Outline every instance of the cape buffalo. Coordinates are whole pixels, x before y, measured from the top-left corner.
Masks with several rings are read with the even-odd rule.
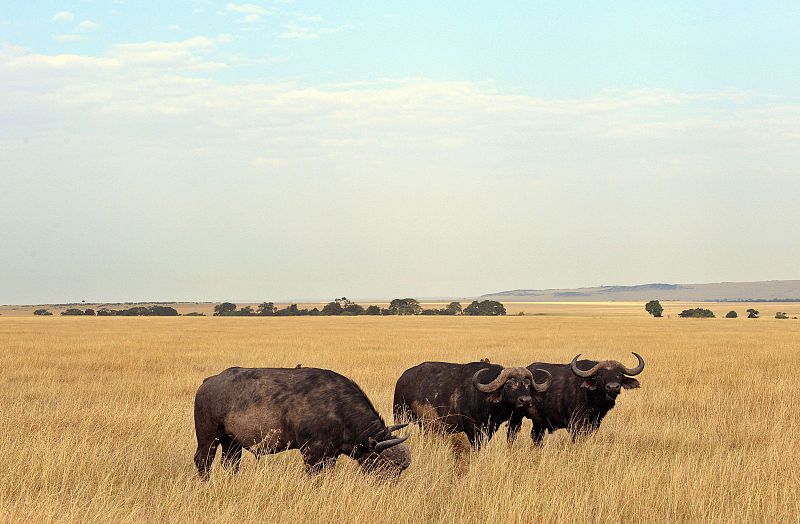
[[[508,436],[509,443],[513,441],[521,426],[524,417],[531,418],[533,425],[531,436],[535,444],[540,445],[545,431],[552,432],[561,428],[567,428],[571,433],[573,441],[581,434],[594,432],[598,429],[603,418],[614,406],[616,399],[622,388],[631,389],[640,387],[639,381],[631,377],[642,372],[644,368],[644,361],[640,354],[634,353],[639,362],[635,368],[628,368],[616,361],[610,360],[603,361],[577,360],[580,354],[575,356],[569,364],[534,363],[527,367],[532,371],[549,371],[552,378],[552,384],[545,394],[540,397],[538,402],[525,409],[516,410],[509,419]]]
[[[531,388],[537,392],[544,392],[550,384],[549,379],[540,384],[533,381],[532,373],[526,368],[505,368],[499,365],[482,362],[459,364],[440,362],[425,362],[405,371],[397,381],[394,397],[394,411],[396,422],[406,416],[419,422],[428,429],[444,433],[465,433],[472,447],[479,448],[483,439],[489,440],[498,427],[510,417],[514,409],[526,408],[532,404]]]
[[[314,474],[334,464],[339,455],[349,455],[359,462],[365,471],[378,471],[381,475],[398,476],[410,463],[410,453],[406,445],[401,443],[409,437],[398,438],[391,434],[406,425],[387,426],[360,387],[348,378],[329,370],[310,368],[242,368],[234,367],[206,379],[196,393],[194,409],[195,425],[198,445],[194,460],[201,478],[206,480],[218,445],[222,446],[222,464],[237,471],[243,447],[258,456],[290,449],[301,450],[308,474]]]

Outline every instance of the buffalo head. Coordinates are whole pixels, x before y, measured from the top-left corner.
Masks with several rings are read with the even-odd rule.
[[[504,368],[494,380],[485,384],[480,382],[480,375],[489,368],[481,369],[473,375],[473,385],[479,391],[488,394],[486,400],[491,403],[497,403],[502,402],[509,405],[513,408],[526,408],[532,406],[532,400],[530,388],[532,387],[538,392],[544,392],[550,385],[550,378],[545,382],[541,384],[535,382],[530,371],[522,366],[514,368]]]
[[[631,389],[637,388],[641,385],[638,380],[630,377],[637,375],[643,371],[645,362],[639,354],[632,352],[638,360],[638,365],[634,368],[628,368],[619,362],[611,360],[602,361],[587,370],[578,369],[577,360],[580,354],[574,357],[570,364],[573,373],[583,379],[580,387],[590,390],[603,392],[607,400],[614,402],[622,388]]]
[[[409,424],[399,424],[388,427],[377,436],[368,438],[369,452],[361,462],[363,469],[368,472],[376,474],[382,478],[390,479],[398,477],[411,463],[411,456],[409,447],[402,443],[410,437],[397,437],[391,432],[406,427]]]

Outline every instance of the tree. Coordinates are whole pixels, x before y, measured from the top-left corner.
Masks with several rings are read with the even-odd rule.
[[[341,315],[343,311],[343,307],[341,305],[338,301],[332,301],[324,306],[321,312],[322,315],[327,315],[336,316]]]
[[[257,308],[258,314],[262,316],[271,316],[275,314],[277,308],[275,306],[273,302],[262,302]]]
[[[237,306],[235,304],[228,302],[224,302],[220,304],[214,306],[214,316],[221,316],[225,314],[229,314],[235,311]]]
[[[351,316],[361,315],[365,313],[365,309],[361,305],[353,303],[351,303],[344,307],[343,308],[342,315],[346,315]]]
[[[775,318],[778,319],[789,319],[789,317],[787,313],[783,312],[776,312]]]
[[[447,310],[453,312],[450,314],[454,315],[458,315],[462,313],[462,307],[460,303],[461,302],[453,301],[452,303],[451,301],[447,307]]]
[[[654,317],[658,318],[662,317],[663,308],[658,300],[651,300],[645,305],[645,309],[648,313]]]
[[[33,312],[34,315],[39,316],[52,316],[52,313],[50,312],[46,309],[38,309]]]
[[[738,316],[737,312],[732,310],[725,315],[725,318],[737,318]]]
[[[752,309],[747,309],[748,317],[746,318],[758,318],[760,313],[756,310],[751,308]]]
[[[366,308],[365,313],[367,315],[380,315],[381,313],[381,309],[379,306],[375,305],[371,305]]]
[[[716,318],[713,312],[707,309],[699,308],[695,308],[691,309],[683,310],[679,315],[679,317],[688,318]]]
[[[153,305],[148,308],[149,310],[149,314],[153,316],[178,316],[178,311],[172,307],[159,305]]]
[[[255,312],[251,306],[247,306],[240,308],[237,312],[238,315],[243,316],[254,316]]]
[[[390,302],[389,308],[390,314],[397,315],[418,315],[422,312],[422,308],[417,300],[413,298],[405,298],[403,299],[395,299]]]
[[[479,316],[501,316],[506,315],[506,310],[502,303],[491,300],[486,300],[482,301],[474,301],[462,311],[464,315]]]

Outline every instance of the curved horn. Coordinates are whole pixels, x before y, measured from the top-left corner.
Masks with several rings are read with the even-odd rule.
[[[402,443],[410,437],[406,436],[404,437],[391,439],[382,441],[376,444],[375,448],[375,452],[379,453],[387,449]]]
[[[597,364],[590,369],[585,371],[578,368],[576,364],[578,358],[581,354],[577,354],[572,360],[570,364],[572,370],[574,374],[580,377],[584,378],[588,378],[593,376],[600,369],[601,363]]]
[[[623,371],[625,375],[632,376],[637,375],[643,371],[645,363],[644,360],[638,353],[632,352],[633,355],[637,357],[638,361],[637,367],[633,368],[627,368],[623,367]]]
[[[398,424],[390,426],[386,428],[386,434],[388,435],[397,430],[404,428],[409,425],[409,423],[406,423],[402,424]]]
[[[540,384],[536,382],[533,379],[531,380],[533,388],[540,393],[545,392],[550,386],[552,382],[552,377],[551,373],[546,370],[537,367],[536,371],[544,372],[547,376],[547,379],[542,383]]]
[[[489,368],[483,368],[475,373],[473,376],[473,386],[479,391],[485,393],[490,393],[495,391],[501,387],[505,383],[512,371],[512,368],[504,368],[498,376],[491,382],[487,384],[481,383],[479,379],[480,374]]]

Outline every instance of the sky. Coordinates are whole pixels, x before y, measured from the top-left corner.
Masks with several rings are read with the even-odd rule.
[[[689,283],[800,278],[800,66],[800,4],[793,2],[302,1],[0,1],[0,304],[88,301],[203,300],[275,301],[334,298],[465,297],[494,291],[658,282]]]

